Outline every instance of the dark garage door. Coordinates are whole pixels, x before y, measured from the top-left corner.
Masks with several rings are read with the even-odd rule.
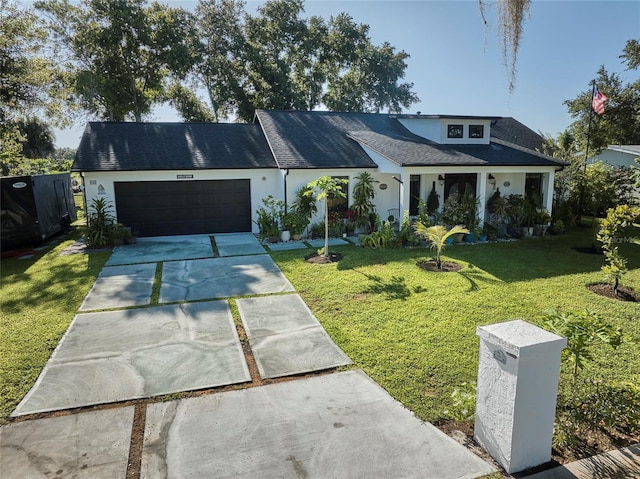
[[[118,221],[126,226],[130,226],[142,236],[239,232],[251,232],[251,212],[250,179],[236,180],[129,182],[114,182]]]

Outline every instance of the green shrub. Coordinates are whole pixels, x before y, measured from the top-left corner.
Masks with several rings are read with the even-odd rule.
[[[599,314],[589,311],[563,313],[552,311],[545,316],[543,325],[551,332],[567,338],[567,346],[563,353],[563,358],[573,364],[572,371],[574,384],[577,377],[578,371],[584,367],[586,361],[593,360],[592,348],[601,345],[608,345],[615,349],[623,343],[623,335],[620,328],[616,328],[607,323]]]
[[[88,227],[85,240],[88,247],[93,248],[101,248],[110,244],[113,239],[115,217],[113,213],[113,206],[112,202],[108,201],[104,198],[92,198],[88,213]]]
[[[640,386],[629,383],[609,383],[598,380],[592,382],[590,386],[591,392],[582,399],[580,407],[576,408],[577,419],[588,424],[593,428],[600,427],[612,427],[624,432],[633,433],[640,431]]]
[[[263,205],[257,209],[258,220],[255,222],[258,226],[260,235],[264,238],[278,236],[280,232],[279,226],[279,222],[283,215],[284,205],[283,201],[275,198],[271,194],[262,200]]]
[[[377,249],[394,247],[397,245],[396,236],[389,221],[385,221],[379,231],[375,231],[369,235],[362,235],[359,239],[360,244],[364,247]]]

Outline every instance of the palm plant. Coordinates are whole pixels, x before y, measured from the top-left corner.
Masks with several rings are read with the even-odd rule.
[[[435,260],[438,269],[443,270],[441,256],[446,244],[446,240],[450,237],[456,234],[468,234],[469,230],[462,225],[456,225],[448,230],[445,226],[441,225],[428,226],[418,221],[414,227],[416,234],[428,241],[429,241],[431,248],[435,250],[436,254]]]

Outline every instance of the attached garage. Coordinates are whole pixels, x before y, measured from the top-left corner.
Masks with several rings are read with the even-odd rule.
[[[114,182],[116,212],[119,222],[130,226],[142,236],[157,236],[166,235],[247,232],[251,232],[251,196],[249,179],[231,180],[161,181],[129,182]]]
[[[112,205],[117,221],[137,231],[141,237],[175,235],[250,232],[255,228],[256,211],[262,200],[282,184],[282,176],[260,127],[256,124],[93,122],[87,124],[71,171],[79,171],[84,178],[85,196],[90,205],[91,198],[104,198]]]

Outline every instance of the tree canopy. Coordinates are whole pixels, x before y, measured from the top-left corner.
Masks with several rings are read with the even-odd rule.
[[[603,116],[592,113],[592,87],[579,93],[577,97],[564,102],[574,121],[567,129],[576,140],[581,150],[586,151],[587,139],[589,143],[589,152],[598,153],[611,144],[640,144],[640,78],[636,78],[633,82],[625,84],[617,73],[608,73],[603,64],[598,70],[595,82],[601,92],[605,94],[608,98]],[[628,70],[637,70],[640,65],[640,47],[637,40],[629,40],[626,45],[620,58],[626,63]]]
[[[15,2],[0,1],[0,160],[7,161],[21,155],[24,137],[21,131],[20,122],[26,122],[26,118],[36,114],[49,119],[60,125],[69,124],[63,113],[64,94],[65,90],[62,80],[62,75],[53,61],[45,57],[47,32],[38,22],[37,16],[30,11],[19,7]]]
[[[251,122],[256,108],[310,110],[322,106],[334,110],[399,112],[418,100],[411,83],[402,82],[409,55],[403,51],[398,52],[388,42],[375,46],[368,35],[369,26],[356,23],[346,12],[328,20],[315,16],[304,18],[304,0],[270,0],[263,4],[255,15],[248,15],[243,0],[200,0],[193,12],[143,0],[81,0],[77,3],[66,0],[39,0],[34,6],[44,15],[55,55],[64,71],[71,105],[94,118],[119,121],[129,120],[142,121],[156,104],[169,101],[187,121],[216,121],[233,118]]]
[[[83,0],[77,4],[72,4],[67,0],[43,0],[35,3],[36,8],[43,12],[58,55],[68,76],[67,81],[73,92],[71,99],[80,108],[93,116],[104,120],[119,121],[130,120],[141,121],[151,110],[153,106],[164,101],[167,84],[170,77],[182,79],[192,64],[193,47],[189,43],[194,37],[191,16],[181,8],[172,8],[155,2],[148,6],[145,0]]]
[[[203,120],[211,116],[217,120],[234,116],[250,122],[256,108],[312,110],[320,106],[342,111],[398,112],[418,101],[412,83],[402,83],[407,65],[405,61],[409,56],[405,51],[398,52],[388,43],[374,45],[368,35],[369,26],[355,23],[348,14],[342,13],[328,20],[315,16],[303,18],[304,4],[302,0],[271,0],[262,5],[254,17],[244,12],[244,2],[236,0],[201,0],[196,9],[197,58],[192,69],[192,84],[208,91],[208,105],[195,106],[193,98],[177,90],[172,100],[184,117],[194,117],[194,112],[201,112]]]

